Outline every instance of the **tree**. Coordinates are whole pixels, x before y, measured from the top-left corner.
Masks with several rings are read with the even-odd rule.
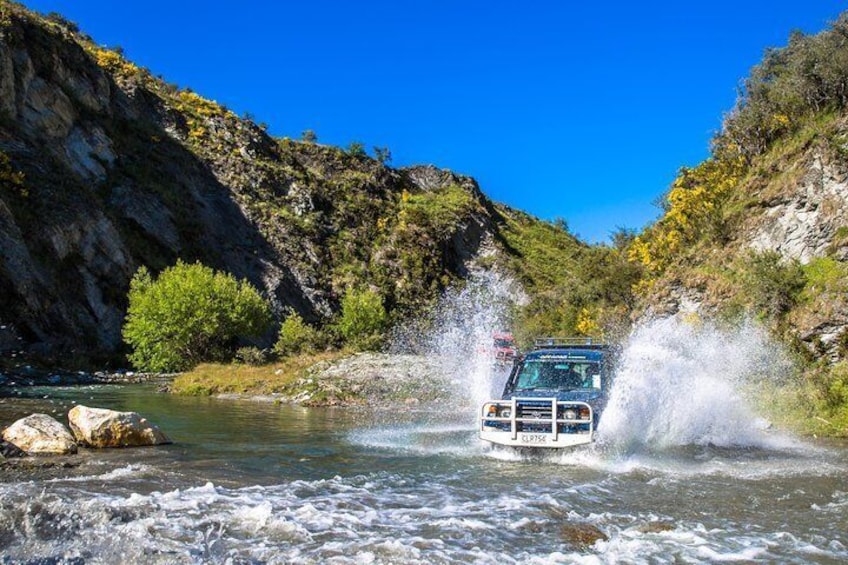
[[[307,129],[302,132],[301,136],[301,140],[308,143],[317,143],[318,139],[317,135],[312,129]]]
[[[124,340],[133,349],[128,359],[140,370],[165,372],[186,370],[203,361],[225,361],[231,359],[239,338],[257,337],[266,331],[271,323],[270,308],[255,288],[245,281],[238,281],[232,275],[216,272],[200,263],[188,264],[179,261],[175,266],[167,268],[155,280],[145,266],[140,268],[131,281],[127,316],[123,329]]]
[[[342,310],[340,319],[337,325],[340,333],[347,343],[357,348],[366,349],[374,348],[379,344],[387,319],[387,314],[381,296],[372,290],[355,290],[349,287],[342,301]]]
[[[321,347],[323,341],[319,331],[307,324],[299,314],[295,312],[287,317],[282,324],[279,333],[278,339],[274,348],[275,352],[282,356],[292,355],[314,351]]]
[[[392,161],[392,155],[390,149],[387,147],[382,147],[374,146],[373,150],[376,160],[385,165]]]
[[[367,155],[363,143],[354,141],[348,145],[348,152],[351,156],[359,158],[366,157]]]

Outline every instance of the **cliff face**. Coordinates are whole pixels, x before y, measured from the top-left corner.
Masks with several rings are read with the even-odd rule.
[[[351,284],[378,286],[391,308],[411,312],[451,281],[464,276],[482,245],[497,241],[497,213],[473,180],[428,166],[396,171],[366,156],[316,144],[273,139],[261,127],[192,92],[174,88],[60,22],[50,21],[2,0],[0,18],[0,348],[19,347],[21,340],[40,353],[57,354],[70,351],[109,354],[119,350],[129,281],[140,264],[159,270],[180,260],[200,262],[249,280],[270,298],[278,314],[292,308],[311,321],[324,320],[337,309],[339,296]]]
[[[848,181],[848,158],[834,140],[844,139],[848,132],[844,119],[836,117],[802,143],[791,143],[789,150],[777,148],[758,158],[727,201],[723,214],[727,235],[720,240],[700,241],[672,267],[654,281],[650,291],[643,295],[640,307],[643,316],[696,313],[709,317],[735,316],[744,311],[763,318],[783,337],[802,346],[815,358],[824,357],[832,363],[845,359],[848,354]]]
[[[635,238],[628,253],[645,268],[641,308],[645,314],[696,313],[733,321],[746,314],[761,320],[808,361],[811,403],[837,414],[834,421],[848,422],[848,396],[841,392],[848,381],[848,141],[848,11],[817,35],[792,34],[785,47],[770,49],[745,80],[737,105],[725,118],[722,129],[713,139],[711,157],[693,168],[683,168],[667,194],[664,215]]]
[[[798,157],[789,167],[795,178],[784,187],[777,186],[773,181],[768,183],[765,189],[756,194],[756,200],[751,206],[752,214],[743,221],[740,227],[740,239],[751,249],[776,252],[786,259],[795,259],[805,265],[815,258],[831,257],[842,262],[848,260],[848,239],[838,235],[843,228],[848,225],[848,162],[841,156],[822,148],[815,148]]]

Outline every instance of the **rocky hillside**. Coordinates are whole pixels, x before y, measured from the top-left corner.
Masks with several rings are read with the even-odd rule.
[[[816,35],[793,34],[785,48],[770,50],[744,83],[743,95],[714,140],[711,157],[696,167],[683,169],[665,197],[665,215],[637,237],[629,249],[630,257],[644,267],[647,276],[640,284],[640,311],[646,316],[682,313],[732,322],[747,315],[759,318],[804,360],[810,407],[844,415],[848,425],[848,232],[848,15],[843,14],[828,30]]]
[[[121,351],[121,328],[130,278],[142,264],[155,272],[178,261],[198,261],[252,282],[271,300],[278,316],[292,309],[319,325],[333,318],[346,287],[365,286],[378,290],[395,319],[420,311],[445,287],[463,279],[472,267],[507,269],[533,291],[574,279],[574,256],[589,250],[563,228],[490,203],[472,179],[430,166],[394,169],[366,155],[359,146],[344,150],[311,142],[272,138],[262,127],[191,91],[171,85],[125,59],[120,52],[100,47],[73,24],[57,16],[42,17],[13,2],[0,0],[0,351],[26,347],[29,352],[55,357],[72,353],[110,355]],[[561,267],[549,265],[558,256]]]

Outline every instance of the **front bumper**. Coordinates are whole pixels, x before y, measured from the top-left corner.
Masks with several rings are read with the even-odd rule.
[[[592,407],[585,402],[573,401],[559,401],[555,398],[514,398],[510,400],[493,400],[484,404],[481,411],[479,437],[483,440],[499,445],[514,447],[553,448],[568,448],[592,443],[594,435],[594,415]]]

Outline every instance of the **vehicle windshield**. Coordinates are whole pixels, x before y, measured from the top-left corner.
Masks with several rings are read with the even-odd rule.
[[[514,347],[514,343],[512,340],[495,338],[494,343],[495,347],[502,348],[510,348]]]
[[[601,389],[600,367],[598,361],[578,360],[571,360],[529,359],[524,362],[516,379],[515,390],[524,390],[547,389],[554,390],[593,389]]]

